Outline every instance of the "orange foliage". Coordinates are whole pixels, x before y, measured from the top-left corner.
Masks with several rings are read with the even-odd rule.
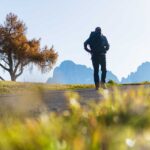
[[[38,66],[41,70],[43,72],[48,71],[52,68],[55,63],[57,59],[58,55],[53,48],[53,47],[49,48],[46,46],[42,49],[40,45],[40,40],[32,39],[33,40],[28,40],[26,36],[26,31],[27,29],[23,21],[20,21],[17,16],[11,13],[6,16],[6,20],[4,23],[4,25],[0,25],[0,67],[9,72],[11,79],[15,81],[17,77],[21,75],[23,71],[24,67],[31,63],[33,63]]]

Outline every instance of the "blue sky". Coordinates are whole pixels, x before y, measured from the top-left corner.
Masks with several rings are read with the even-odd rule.
[[[106,35],[110,44],[110,50],[107,55],[107,66],[108,70],[110,70],[120,78],[125,77],[131,72],[136,70],[137,66],[146,61],[150,61],[150,16],[149,18],[150,10],[150,0],[93,0],[89,1],[85,0],[45,0],[41,1],[33,0],[28,1],[12,0],[14,1],[6,0],[0,0],[0,25],[4,22],[6,15],[10,12],[17,14],[19,18],[23,20],[26,24],[28,28],[27,36],[30,38],[41,38],[42,46],[47,45],[51,47],[52,44],[56,50],[59,54],[59,58],[57,62],[56,66],[60,64],[62,61],[67,59],[72,60],[77,63],[87,65],[88,67],[92,67],[90,55],[84,51],[83,47],[83,43],[88,37],[91,31],[95,29],[96,26],[100,26],[104,35]],[[52,74],[52,70],[51,72],[45,75],[41,79],[41,75],[37,76],[37,80],[46,80]]]

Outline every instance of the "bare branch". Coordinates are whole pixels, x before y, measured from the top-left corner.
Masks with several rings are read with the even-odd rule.
[[[0,67],[4,68],[3,69],[8,71],[9,73],[10,70],[0,63]]]
[[[13,64],[12,55],[11,51],[9,51],[8,56],[9,65],[11,72],[13,69]]]
[[[22,66],[23,66],[23,67],[27,65],[27,63],[28,65],[30,61],[25,62]]]
[[[15,73],[16,73],[18,68],[20,64],[20,63],[19,59],[18,62],[15,67],[14,72]]]
[[[8,66],[9,64],[10,63],[6,61],[5,58],[1,58],[1,60],[3,60]]]
[[[27,65],[29,62],[29,61],[22,63],[21,62],[19,59],[18,62],[15,67],[14,71],[15,75],[20,64],[21,65],[21,69],[23,72],[23,67]]]
[[[0,75],[0,79],[4,81],[5,81],[4,78],[3,79]]]
[[[16,73],[16,78],[22,74],[23,72],[23,66],[21,66],[21,69],[19,73],[17,75]]]

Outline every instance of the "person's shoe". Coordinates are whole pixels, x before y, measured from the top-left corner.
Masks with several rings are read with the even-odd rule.
[[[101,83],[101,88],[106,89],[107,89],[106,83]]]
[[[95,84],[95,89],[98,90],[99,90],[99,83]]]
[[[96,90],[99,90],[99,87],[95,87]]]

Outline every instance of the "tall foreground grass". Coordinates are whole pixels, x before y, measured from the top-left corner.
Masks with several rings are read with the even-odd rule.
[[[150,89],[148,88],[131,89],[126,91],[115,88],[112,91],[100,90],[100,94],[103,96],[101,102],[87,102],[87,104],[81,105],[79,100],[79,96],[77,93],[67,92],[66,95],[68,98],[68,103],[69,109],[64,111],[60,113],[54,112],[42,112],[35,117],[31,117],[23,115],[18,117],[17,113],[12,114],[6,114],[7,110],[3,110],[1,113],[0,130],[0,150],[149,150],[150,148]]]

